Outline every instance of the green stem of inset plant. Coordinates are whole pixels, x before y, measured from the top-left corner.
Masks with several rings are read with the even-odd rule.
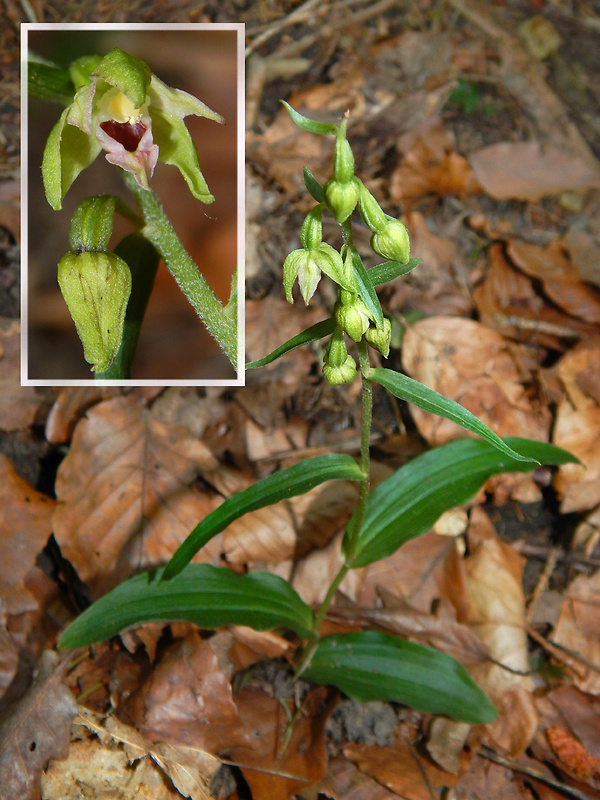
[[[143,213],[145,223],[143,234],[157,249],[171,273],[208,330],[226,354],[237,370],[237,320],[235,316],[228,314],[212,291],[178,238],[158,199],[153,191],[141,189],[131,175],[125,173],[124,178],[129,189],[135,197]]]

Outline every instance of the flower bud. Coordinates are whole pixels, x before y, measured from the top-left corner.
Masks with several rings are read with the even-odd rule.
[[[303,223],[300,235],[300,241],[303,247],[307,249],[311,249],[318,248],[322,242],[322,205],[318,205],[307,215]]]
[[[369,312],[364,304],[357,295],[346,291],[341,291],[341,300],[336,303],[334,314],[338,325],[354,342],[359,342],[369,328],[370,320]]]
[[[113,253],[95,252],[84,252],[79,254],[69,253],[62,258],[58,265],[58,282],[84,348],[84,356],[95,372],[103,372],[112,364],[121,344],[125,314],[131,290],[131,272],[126,262]]]
[[[359,188],[355,179],[345,182],[332,178],[325,184],[324,191],[327,204],[334,217],[339,224],[344,223],[352,213],[358,201],[359,195]]]
[[[357,369],[355,359],[348,354],[344,364],[338,367],[332,367],[328,365],[324,365],[323,372],[326,379],[331,386],[341,385],[352,382],[357,375]]]
[[[381,353],[386,358],[388,357],[390,348],[391,334],[391,321],[385,317],[383,321],[384,322],[383,329],[380,329],[375,326],[370,326],[364,335],[367,342]]]
[[[385,258],[405,264],[409,261],[410,253],[410,246],[408,233],[403,223],[391,217],[387,217],[387,221],[383,228],[373,233],[370,242],[371,247],[376,253]]]

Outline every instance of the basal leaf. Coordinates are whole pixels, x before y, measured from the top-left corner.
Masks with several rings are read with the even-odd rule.
[[[162,580],[167,581],[177,575],[191,560],[196,553],[211,539],[226,528],[230,523],[249,512],[304,493],[326,481],[335,479],[350,480],[361,480],[363,475],[356,461],[346,454],[332,454],[311,458],[275,473],[230,497],[220,506],[204,518],[192,531],[175,553],[165,568]]]
[[[364,631],[350,634],[337,634],[323,638],[318,644],[309,666],[303,673],[303,678],[321,684],[335,686],[352,698],[362,702],[377,700],[399,702],[426,713],[442,714],[470,723],[487,723],[497,718],[498,712],[485,693],[475,684],[461,665],[450,656],[427,647],[405,641],[390,635],[374,631]]]
[[[110,638],[130,626],[150,621],[166,621],[185,620],[210,629],[232,624],[246,625],[258,630],[281,628],[292,631],[304,638],[310,636],[313,623],[313,613],[286,581],[270,573],[256,572],[240,576],[226,569],[204,564],[189,564],[174,581],[161,581],[162,570],[138,575],[124,582],[97,601],[74,621],[63,634],[59,643],[60,648],[75,648]]]
[[[565,451],[551,444],[509,437],[504,443],[532,460],[526,461],[511,458],[487,442],[474,439],[465,439],[449,443],[418,456],[377,486],[368,499],[363,521],[357,537],[352,536],[353,520],[349,523],[342,547],[349,565],[354,568],[361,567],[391,555],[404,543],[427,532],[444,512],[470,500],[492,475],[508,472],[528,472],[534,469],[538,462],[553,465],[576,462],[575,458]]]
[[[482,437],[507,455],[518,460],[531,461],[529,457],[520,455],[514,451],[473,414],[455,401],[449,399],[417,381],[397,372],[384,368],[373,368],[367,376],[370,380],[377,382],[397,397],[410,402],[422,409],[453,421],[462,427]]]

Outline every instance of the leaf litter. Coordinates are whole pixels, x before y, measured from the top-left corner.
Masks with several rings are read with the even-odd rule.
[[[14,760],[7,745],[25,747],[25,728],[2,745],[11,780],[26,775],[27,789],[10,796],[34,797],[44,768],[43,797],[70,797],[76,784],[98,797],[211,797],[230,797],[367,798],[562,797],[567,791],[597,792],[600,755],[597,542],[600,537],[598,324],[599,314],[598,133],[587,107],[579,107],[555,79],[566,74],[559,58],[573,51],[587,83],[583,96],[597,96],[595,66],[573,43],[588,36],[592,16],[548,10],[563,42],[540,60],[522,44],[518,28],[531,9],[453,0],[434,22],[430,4],[411,10],[332,5],[292,17],[281,9],[247,11],[248,41],[255,57],[270,65],[256,83],[246,157],[254,194],[247,280],[247,356],[255,359],[324,316],[334,298],[326,284],[319,290],[323,311],[285,304],[277,287],[284,253],[298,244],[289,237],[307,208],[300,175],[305,164],[320,179],[329,156],[328,142],[299,132],[277,106],[278,97],[325,118],[351,108],[350,133],[369,188],[385,197],[387,213],[404,217],[423,267],[381,293],[397,334],[390,359],[408,373],[467,405],[496,431],[552,441],[576,453],[583,465],[493,481],[466,507],[457,528],[436,528],[389,558],[350,574],[325,623],[327,632],[368,628],[392,631],[455,655],[494,698],[502,713],[497,723],[473,728],[394,706],[388,738],[366,741],[366,718],[353,730],[351,705],[324,688],[274,691],[295,651],[295,641],[238,627],[211,634],[184,623],[150,623],[81,655],[66,678],[50,677],[34,704],[19,698],[19,652],[34,660],[51,648],[73,609],[35,562],[51,534],[95,597],[134,572],[164,563],[195,523],[234,491],[307,453],[356,452],[356,396],[325,392],[314,362],[322,356],[316,344],[248,377],[244,390],[58,390],[48,393],[18,386],[18,331],[13,320],[2,320],[0,429],[16,451],[20,432],[44,431],[59,464],[55,498],[30,486],[4,461],[2,687],[9,723],[25,714],[40,746]],[[213,541],[199,558],[242,572],[260,567],[288,577],[304,599],[316,604],[339,565],[339,537],[353,499],[342,485],[248,517]],[[379,389],[373,447],[386,471],[415,453],[457,435],[448,424],[401,406]],[[540,531],[535,558],[517,555],[526,523],[507,535],[481,520],[483,501],[524,509],[535,502],[552,504],[561,535]],[[74,692],[82,704],[67,756],[67,744]],[[3,224],[16,235],[11,203],[2,204]],[[334,737],[329,722],[335,713],[342,734]],[[296,712],[299,721],[287,738],[288,717]],[[536,585],[526,576],[541,558]]]

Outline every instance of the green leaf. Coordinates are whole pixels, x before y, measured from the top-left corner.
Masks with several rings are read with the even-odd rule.
[[[373,286],[377,286],[391,281],[402,275],[406,274],[414,269],[421,263],[422,259],[418,258],[412,258],[407,263],[403,263],[395,261],[388,261],[373,267],[367,271],[367,275]]]
[[[383,314],[380,303],[372,282],[369,278],[359,254],[354,250],[352,250],[352,257],[355,276],[361,298],[372,315],[379,330],[383,330]]]
[[[224,503],[204,518],[192,531],[175,553],[165,569],[162,579],[166,581],[177,575],[203,546],[232,522],[247,513],[275,503],[281,500],[303,494],[325,481],[337,479],[348,480],[361,480],[364,476],[355,460],[346,454],[332,454],[311,458],[275,473],[227,499]]]
[[[336,323],[334,318],[328,318],[310,327],[281,345],[266,356],[260,359],[250,362],[245,365],[246,370],[262,367],[306,344],[319,340],[324,337],[331,335],[335,329]]]
[[[517,460],[504,455],[493,445],[481,440],[467,439],[451,442],[418,456],[377,486],[368,499],[362,524],[357,537],[353,536],[353,520],[349,523],[342,547],[349,566],[358,568],[389,556],[406,542],[427,532],[444,512],[470,500],[491,476],[506,472],[529,472],[535,468],[538,461],[548,465],[556,465],[578,462],[575,457],[555,445],[518,438],[508,438],[503,441],[510,448],[515,448],[531,461]]]
[[[527,461],[533,460],[515,452],[473,414],[455,401],[449,399],[426,386],[404,375],[385,368],[373,368],[368,375],[368,379],[377,382],[397,397],[412,403],[422,409],[453,421],[462,427],[478,435],[512,458]]]
[[[303,167],[303,172],[304,182],[307,189],[315,201],[319,203],[325,203],[325,194],[321,185],[307,167]]]
[[[305,638],[311,635],[314,617],[312,611],[284,579],[269,573],[257,572],[239,576],[226,569],[204,564],[191,564],[181,573],[176,581],[161,582],[162,570],[141,574],[126,581],[97,601],[73,622],[62,635],[59,644],[60,648],[75,648],[110,638],[130,626],[150,621],[164,621],[185,620],[209,629],[235,624],[246,625],[260,631],[281,628],[290,630]]]
[[[336,134],[339,127],[336,123],[326,123],[318,122],[307,117],[294,110],[286,101],[282,100],[280,102],[285,106],[295,124],[304,130],[316,134]]]
[[[426,713],[442,714],[470,723],[488,723],[499,717],[496,708],[484,692],[478,687],[459,663],[449,656],[424,646],[407,642],[390,635],[374,631],[364,631],[350,634],[338,634],[326,637],[319,642],[309,666],[303,674],[303,678],[320,684],[336,686],[348,696],[362,702],[377,700],[399,702]]]

